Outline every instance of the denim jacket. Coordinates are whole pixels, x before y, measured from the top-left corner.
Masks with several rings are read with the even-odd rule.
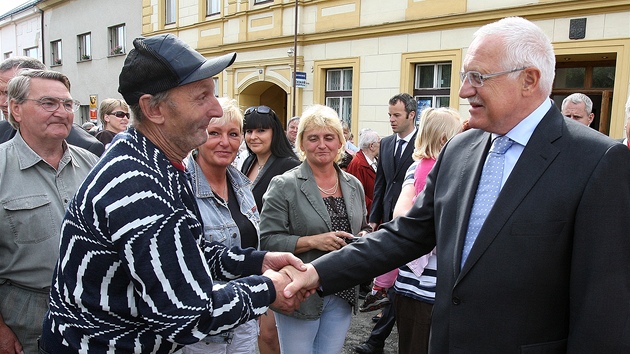
[[[200,167],[193,158],[188,158],[186,162],[186,166],[191,176],[192,182],[192,188],[198,204],[204,227],[204,234],[207,240],[220,242],[229,248],[236,246],[241,247],[241,238],[237,224],[232,218],[227,202],[216,196],[214,194]],[[260,217],[250,187],[251,183],[248,178],[230,164],[227,169],[228,181],[232,186],[237,198],[241,213],[249,219],[257,230],[259,243],[260,243],[260,234],[259,227]]]
[[[216,196],[214,194],[200,167],[191,155],[185,162],[187,170],[190,174],[193,193],[197,202],[203,223],[204,235],[207,240],[220,242],[229,248],[236,246],[241,247],[241,237],[237,224],[232,218],[227,202]],[[260,245],[260,233],[259,226],[260,218],[250,187],[251,183],[248,178],[234,167],[229,165],[227,169],[228,182],[231,184],[237,198],[241,213],[251,221],[257,231],[258,244]],[[230,343],[233,336],[233,330],[216,335],[208,336],[202,341],[213,343]],[[214,280],[218,284],[226,282]]]

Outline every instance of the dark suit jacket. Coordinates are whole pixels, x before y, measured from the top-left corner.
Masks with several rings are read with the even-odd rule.
[[[364,281],[428,252],[437,244],[438,258],[437,289],[432,321],[430,352],[439,353],[630,353],[630,149],[597,132],[563,117],[554,105],[538,125],[504,186],[479,235],[464,266],[460,269],[461,255],[471,208],[485,158],[490,147],[490,134],[476,129],[459,134],[446,144],[427,180],[427,185],[408,214],[382,226],[379,230],[337,252],[314,260],[325,294]]]
[[[355,176],[362,184],[365,192],[365,201],[367,210],[370,211],[371,209],[374,191],[374,187],[376,176],[376,171],[368,163],[364,153],[360,149],[354,156],[354,157],[346,169],[347,172]]]
[[[299,160],[288,157],[277,158],[272,154],[261,172],[261,173],[256,181],[252,181],[252,191],[259,213],[262,211],[263,202],[262,198],[267,189],[272,178],[285,172],[301,164]],[[256,160],[256,155],[251,153],[242,164],[241,172],[246,175]]]
[[[381,144],[379,150],[379,158],[377,164],[376,178],[374,188],[374,196],[369,218],[369,222],[380,224],[391,220],[394,208],[401,191],[405,173],[406,171],[413,162],[412,156],[417,133],[417,129],[405,147],[401,159],[401,163],[395,167],[394,160],[394,153],[396,146],[396,138],[397,134],[393,134],[381,140]]]
[[[66,143],[83,148],[100,157],[104,151],[104,145],[94,137],[88,133],[77,124],[73,124],[69,135],[66,139]],[[0,122],[0,144],[7,141],[14,137],[17,131],[12,127],[8,121],[4,120]]]

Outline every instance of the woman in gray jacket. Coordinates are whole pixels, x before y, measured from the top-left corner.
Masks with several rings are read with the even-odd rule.
[[[336,163],[344,151],[345,142],[341,123],[335,111],[326,106],[316,105],[306,110],[301,118],[296,142],[298,149],[304,160],[299,167],[274,178],[263,198],[264,209],[261,213],[261,248],[272,251],[285,251],[293,253],[305,262],[309,262],[327,253],[341,248],[355,239],[354,235],[361,236],[370,229],[367,222],[363,187],[355,177],[340,170]],[[352,307],[357,305],[358,293],[354,286],[335,294],[323,297],[313,294],[301,305],[300,309],[289,315],[277,313],[276,316],[281,352],[295,354],[340,353],[351,321]]]

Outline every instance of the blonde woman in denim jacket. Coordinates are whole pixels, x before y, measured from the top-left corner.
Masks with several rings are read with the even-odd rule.
[[[209,137],[205,144],[199,147],[186,161],[186,167],[190,174],[192,187],[204,226],[204,235],[208,240],[220,242],[229,247],[250,247],[259,248],[259,216],[251,189],[249,179],[231,165],[236,157],[242,137],[242,115],[235,100],[221,98],[220,101],[224,111],[223,117],[212,119],[207,129]],[[187,346],[183,350],[183,354],[229,354],[244,354],[255,353],[258,333],[257,320],[251,320],[236,328],[221,334],[207,337],[197,343]]]

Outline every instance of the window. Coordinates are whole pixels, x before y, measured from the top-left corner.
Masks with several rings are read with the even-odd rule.
[[[4,59],[7,59],[11,57],[12,53],[13,52],[7,52],[5,53],[4,54]]]
[[[176,21],[176,7],[177,3],[175,2],[178,0],[165,0],[165,24],[174,24]]]
[[[77,49],[78,57],[77,61],[84,61],[91,60],[91,33],[86,33],[81,35],[77,36],[78,50]]]
[[[420,113],[424,107],[432,107],[437,108],[450,106],[450,90],[452,65],[449,61],[444,63],[430,63],[416,64],[414,82],[414,96],[418,102],[418,107]]]
[[[260,4],[268,2],[273,2],[273,0],[254,0],[254,5]]]
[[[28,48],[24,49],[24,55],[30,57],[34,58],[38,58],[38,47],[30,47],[32,48]]]
[[[220,12],[220,0],[207,0],[206,3],[207,8],[206,9],[206,15],[208,16],[221,13]]]
[[[353,72],[352,68],[344,68],[342,69],[330,69],[326,70],[326,89],[325,91],[326,105],[336,110],[341,120],[347,122],[350,127],[351,125],[352,111],[352,90]]]
[[[121,25],[113,26],[108,28],[109,46],[108,51],[110,56],[120,55],[125,53],[125,24]]]
[[[53,66],[62,64],[62,57],[61,55],[62,51],[61,40],[51,41],[51,65]]]
[[[213,78],[214,86],[214,93],[215,97],[219,97],[219,81],[217,77],[215,77]]]

